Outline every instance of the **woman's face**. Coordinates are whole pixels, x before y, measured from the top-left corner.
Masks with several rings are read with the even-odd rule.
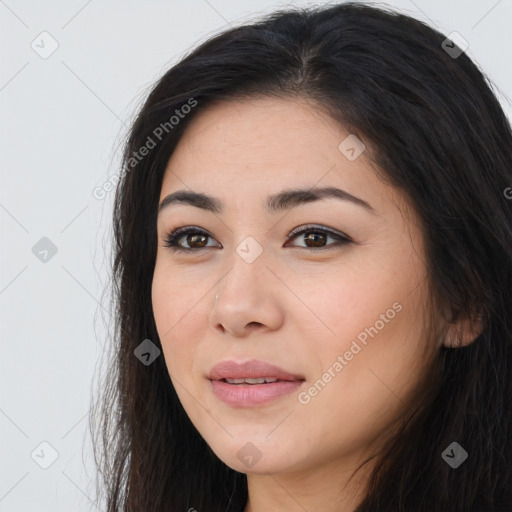
[[[168,163],[159,201],[178,191],[208,196],[209,200],[187,200],[184,196],[161,209],[158,218],[158,249],[152,289],[154,315],[168,371],[183,406],[194,425],[219,458],[238,471],[246,473],[283,473],[341,464],[350,469],[377,450],[379,441],[413,398],[415,389],[440,345],[427,329],[427,280],[422,235],[416,215],[400,192],[380,182],[371,168],[366,150],[340,125],[304,101],[255,98],[238,102],[218,103],[201,112],[190,124]],[[164,246],[170,232],[190,225],[196,232],[178,235],[175,248]],[[219,379],[230,378],[280,378],[276,383],[230,383]],[[227,361],[235,363],[224,367],[213,376],[214,366]],[[339,188],[338,196],[320,192],[323,188]],[[264,364],[278,366],[284,373],[277,373]],[[303,189],[302,195],[285,193]]]

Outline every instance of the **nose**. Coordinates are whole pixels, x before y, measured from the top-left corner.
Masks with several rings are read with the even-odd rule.
[[[283,303],[282,296],[284,291],[283,286],[267,266],[268,262],[263,252],[255,261],[248,263],[236,253],[232,260],[232,267],[221,280],[216,290],[216,296],[209,319],[210,324],[213,329],[223,334],[228,333],[236,337],[246,337],[253,331],[272,331],[280,328],[284,318]]]

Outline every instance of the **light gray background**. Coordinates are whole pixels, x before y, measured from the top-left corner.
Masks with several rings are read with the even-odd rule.
[[[87,420],[96,367],[106,339],[105,312],[99,304],[108,275],[105,257],[111,239],[110,214],[114,192],[97,201],[91,192],[118,171],[119,147],[136,109],[152,85],[187,49],[217,32],[275,8],[309,3],[244,0],[140,1],[0,1],[1,43],[0,98],[1,112],[1,162],[0,215],[2,247],[0,273],[1,340],[0,372],[0,511],[5,512],[62,512],[103,510],[100,504],[92,504],[95,472],[91,454]],[[469,42],[468,51],[501,91],[500,99],[510,118],[511,108],[504,98],[512,96],[512,0],[399,0],[386,3],[429,23],[446,34],[457,31]],[[50,238],[58,252],[43,263],[31,250],[42,237]],[[45,30],[58,44],[57,50],[45,60],[31,48],[32,43],[41,52],[51,49],[49,36],[39,36]],[[58,458],[45,470],[39,465],[51,462],[51,449],[39,443],[46,441],[58,452]]]

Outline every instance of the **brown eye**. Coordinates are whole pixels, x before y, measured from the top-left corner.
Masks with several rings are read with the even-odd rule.
[[[185,236],[188,244],[193,247],[199,247],[201,248],[206,246],[206,243],[208,236],[203,234],[190,234]]]
[[[306,244],[298,247],[306,249],[328,249],[352,242],[348,236],[315,226],[306,226],[293,231],[289,236],[290,239],[297,239],[301,240]],[[334,239],[336,243],[327,243],[329,238]]]
[[[304,240],[308,246],[309,247],[323,247],[327,239],[328,235],[321,233],[315,232],[317,233],[309,233],[305,235]]]
[[[326,250],[352,242],[352,240],[346,235],[315,226],[306,226],[295,230],[288,236],[289,239],[296,239],[301,240],[300,235],[305,245],[294,246],[309,250]],[[169,234],[164,241],[164,247],[168,247],[177,252],[193,252],[218,246],[208,244],[208,239],[215,240],[205,231],[197,227],[189,226],[191,227],[180,228]],[[329,238],[335,241],[328,244]]]
[[[211,238],[209,234],[200,228],[192,227],[188,227],[184,228],[180,228],[169,234],[164,241],[164,246],[180,252],[184,252],[198,250],[208,248],[213,246],[209,245],[207,240]]]

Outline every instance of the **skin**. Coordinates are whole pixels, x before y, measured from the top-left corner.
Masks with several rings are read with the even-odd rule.
[[[194,117],[169,161],[163,181],[160,199],[180,189],[202,192],[224,201],[224,212],[215,214],[187,204],[174,204],[162,210],[158,218],[158,248],[152,290],[153,309],[167,367],[183,407],[202,436],[223,462],[248,476],[249,499],[244,512],[324,510],[353,511],[362,498],[373,460],[353,476],[357,466],[377,452],[406,406],[413,403],[415,393],[445,337],[450,344],[457,328],[466,344],[475,336],[464,322],[450,325],[439,315],[436,333],[428,328],[426,305],[428,294],[422,231],[414,210],[402,194],[378,179],[367,157],[368,149],[352,162],[337,147],[350,133],[309,101],[254,98],[213,104]],[[221,360],[243,360],[261,359],[306,378],[299,391],[307,391],[331,367],[331,380],[306,403],[301,403],[296,392],[263,406],[247,408],[227,406],[211,392],[208,371]],[[290,187],[336,186],[370,203],[374,212],[348,201],[331,198],[299,205],[286,212],[268,213],[264,206],[267,197]],[[332,377],[333,364],[346,353],[361,332],[373,325],[397,302],[402,307],[366,345]],[[330,236],[317,246],[307,241],[307,232],[289,239],[290,230],[310,223],[349,235],[353,242],[341,246]],[[196,247],[195,252],[176,253],[163,244],[169,232],[183,226],[198,226],[209,233],[207,240],[181,238],[182,247]],[[248,235],[256,239],[264,252],[250,264],[235,249]],[[249,441],[262,453],[258,462],[249,469],[236,454]]]

